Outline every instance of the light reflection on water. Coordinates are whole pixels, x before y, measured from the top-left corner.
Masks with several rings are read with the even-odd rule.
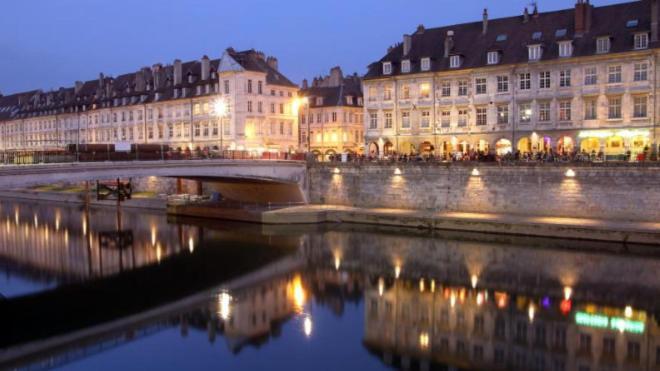
[[[93,340],[77,341],[18,364],[34,368],[99,369],[317,369],[376,370],[392,368],[411,369],[444,369],[448,365],[461,369],[518,370],[654,370],[660,356],[660,329],[657,325],[660,260],[652,256],[634,256],[591,251],[556,249],[558,242],[550,242],[551,248],[540,248],[536,239],[498,237],[499,243],[483,242],[483,237],[444,233],[439,236],[420,232],[350,226],[334,227],[282,227],[240,226],[217,229],[218,222],[193,222],[169,225],[164,215],[124,211],[119,222],[111,209],[84,211],[74,208],[3,203],[0,223],[5,224],[0,252],[5,266],[26,282],[52,282],[93,281],[142,266],[158,263],[171,256],[196,253],[208,240],[234,241],[238,238],[275,247],[288,243],[298,246],[291,266],[266,267],[197,295],[191,303],[166,309],[164,313],[99,334]],[[109,238],[116,246],[100,242]],[[122,233],[130,230],[132,238]]]

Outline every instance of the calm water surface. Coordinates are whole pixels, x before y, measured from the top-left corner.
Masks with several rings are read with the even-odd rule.
[[[579,242],[343,225],[272,227],[193,219],[173,220],[159,213],[53,204],[37,204],[0,200],[0,369],[133,370],[385,370],[389,369],[436,370],[660,370],[660,330],[656,321],[660,312],[660,258],[653,248]]]

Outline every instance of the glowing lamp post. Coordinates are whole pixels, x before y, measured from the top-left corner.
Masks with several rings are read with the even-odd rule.
[[[224,124],[224,120],[228,114],[229,110],[227,101],[223,98],[217,98],[213,103],[213,110],[212,112],[215,117],[217,117],[220,123],[220,147],[221,153],[224,153],[223,140]]]

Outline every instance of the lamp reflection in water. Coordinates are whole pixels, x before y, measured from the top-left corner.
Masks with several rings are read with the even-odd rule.
[[[472,275],[471,278],[471,285],[473,289],[477,289],[476,288],[478,281],[478,276],[476,275]]]
[[[419,337],[419,343],[421,348],[423,349],[427,349],[429,346],[429,336],[428,332],[422,332]]]
[[[532,322],[534,321],[535,313],[536,309],[534,305],[531,302],[528,308],[528,313],[529,321]]]
[[[192,237],[189,237],[188,244],[188,248],[191,254],[192,253],[194,252],[194,241]]]
[[[309,337],[311,336],[313,327],[313,323],[310,315],[305,315],[303,322],[303,331],[306,336]]]
[[[218,315],[221,319],[226,321],[230,318],[231,314],[231,304],[233,300],[232,296],[228,292],[224,291],[218,295]]]
[[[384,279],[381,277],[379,277],[378,282],[378,290],[379,296],[383,296],[384,292],[384,284],[385,286]]]

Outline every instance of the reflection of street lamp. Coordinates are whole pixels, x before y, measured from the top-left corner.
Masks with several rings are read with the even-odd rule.
[[[213,107],[212,114],[217,117],[220,122],[220,149],[221,153],[224,153],[223,143],[224,121],[225,118],[228,114],[229,109],[227,101],[223,98],[217,98],[213,103]]]

